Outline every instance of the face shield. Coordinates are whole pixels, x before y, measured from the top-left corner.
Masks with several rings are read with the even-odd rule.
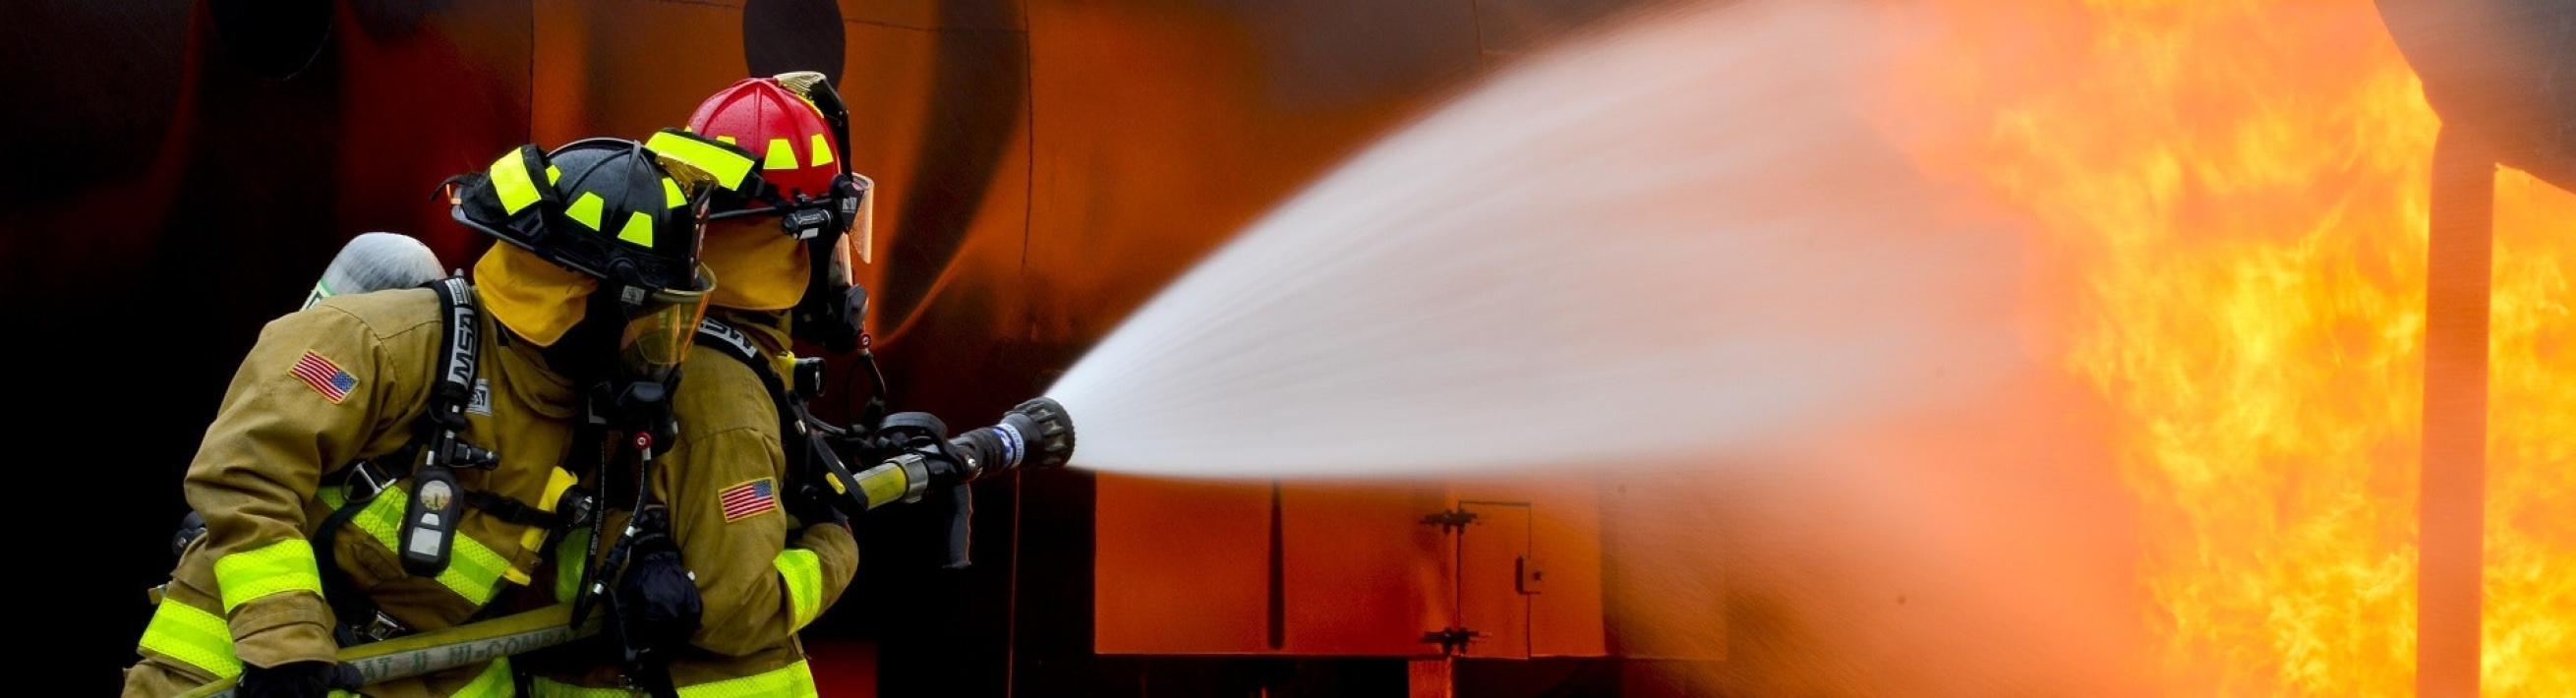
[[[618,345],[619,367],[624,376],[634,380],[667,384],[687,355],[715,284],[713,272],[703,263],[697,266],[696,288],[687,290],[669,289],[656,290],[630,286],[621,289],[620,307],[627,312]]]
[[[842,208],[847,227],[837,236],[822,278],[832,288],[843,288],[855,285],[856,268],[872,263],[873,182],[864,175],[846,174],[847,183],[841,193]]]

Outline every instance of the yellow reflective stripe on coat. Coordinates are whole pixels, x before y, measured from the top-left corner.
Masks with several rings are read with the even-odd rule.
[[[478,607],[491,600],[498,590],[499,582],[510,568],[509,562],[486,545],[460,533],[454,538],[448,567],[435,578],[441,584]],[[398,487],[384,490],[353,517],[352,524],[390,550],[401,550],[396,538],[409,495]]]
[[[573,685],[543,677],[536,677],[531,679],[529,697],[534,698],[629,698],[643,694],[638,691],[619,688],[598,688]]]
[[[139,643],[139,647],[184,663],[220,678],[238,676],[243,669],[234,652],[231,632],[225,619],[209,611],[166,597],[158,606]]]
[[[505,698],[515,695],[515,683],[506,657],[493,660],[474,680],[450,695],[454,698]]]
[[[308,591],[317,595],[321,593],[320,578],[310,543],[302,539],[283,539],[258,548],[226,555],[215,562],[215,574],[226,614],[247,602],[270,595],[298,591]]]
[[[801,659],[792,664],[767,672],[750,676],[677,688],[677,694],[683,698],[816,698],[819,693],[806,661]]]
[[[822,572],[817,554],[811,550],[787,549],[778,554],[773,561],[785,585],[793,613],[791,631],[800,630],[817,616],[821,609]]]
[[[584,526],[570,530],[557,544],[555,571],[555,599],[558,603],[571,601],[578,595],[581,575],[589,560],[590,527]]]

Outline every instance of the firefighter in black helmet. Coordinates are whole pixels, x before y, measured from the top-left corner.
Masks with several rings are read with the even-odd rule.
[[[137,648],[143,659],[125,672],[125,695],[168,695],[237,676],[244,696],[321,696],[331,689],[356,689],[354,673],[332,662],[339,648],[465,623],[510,586],[528,584],[549,541],[582,522],[599,497],[574,486],[582,477],[563,466],[650,453],[657,402],[663,401],[714,281],[697,262],[702,173],[668,164],[635,142],[593,140],[547,153],[518,147],[479,172],[453,179],[456,221],[502,239],[475,264],[475,284],[448,278],[428,288],[333,297],[268,324],[234,378],[185,477],[185,496],[207,521],[206,533],[189,543]],[[514,683],[504,662],[364,687],[371,696],[508,695]]]

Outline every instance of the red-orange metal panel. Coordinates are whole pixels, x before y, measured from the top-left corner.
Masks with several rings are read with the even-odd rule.
[[[1461,501],[1529,502],[1529,552],[1533,591],[1529,598],[1529,651],[1532,656],[1603,656],[1606,652],[1603,619],[1603,565],[1601,553],[1601,517],[1597,475],[1588,472],[1521,475],[1503,478],[1480,478],[1457,486]]]
[[[1476,502],[1461,502],[1461,509],[1475,516],[1458,536],[1459,556],[1457,586],[1459,626],[1479,634],[1461,651],[1464,656],[1482,658],[1527,659],[1530,655],[1530,601],[1522,586],[1522,572],[1530,560],[1530,506],[1525,503]]]
[[[1425,632],[1447,627],[1451,613],[1449,586],[1452,552],[1439,527],[1420,523],[1424,516],[1448,507],[1444,487],[1314,483],[1282,486],[1285,639],[1281,651],[1295,655],[1404,656],[1437,654],[1438,646],[1420,641]]]
[[[1271,490],[1269,485],[1161,480],[1102,475],[1097,482],[1094,648],[1100,654],[1258,653],[1268,651],[1267,624]]]

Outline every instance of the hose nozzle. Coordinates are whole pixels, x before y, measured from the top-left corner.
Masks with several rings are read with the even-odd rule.
[[[1075,434],[1068,415],[1060,404],[1049,398],[1040,397],[1026,401],[1007,412],[997,425],[967,432],[951,443],[968,442],[989,456],[981,469],[998,472],[1020,467],[1047,468],[1061,467],[1070,459],[1075,443]]]
[[[929,489],[951,487],[1021,468],[1053,468],[1065,466],[1074,451],[1075,435],[1069,416],[1058,402],[1044,397],[1027,400],[1006,413],[997,424],[972,430],[940,443],[935,419],[920,413],[889,414],[882,430],[914,445],[903,448],[903,452],[854,476],[869,510],[898,501],[916,501]]]

